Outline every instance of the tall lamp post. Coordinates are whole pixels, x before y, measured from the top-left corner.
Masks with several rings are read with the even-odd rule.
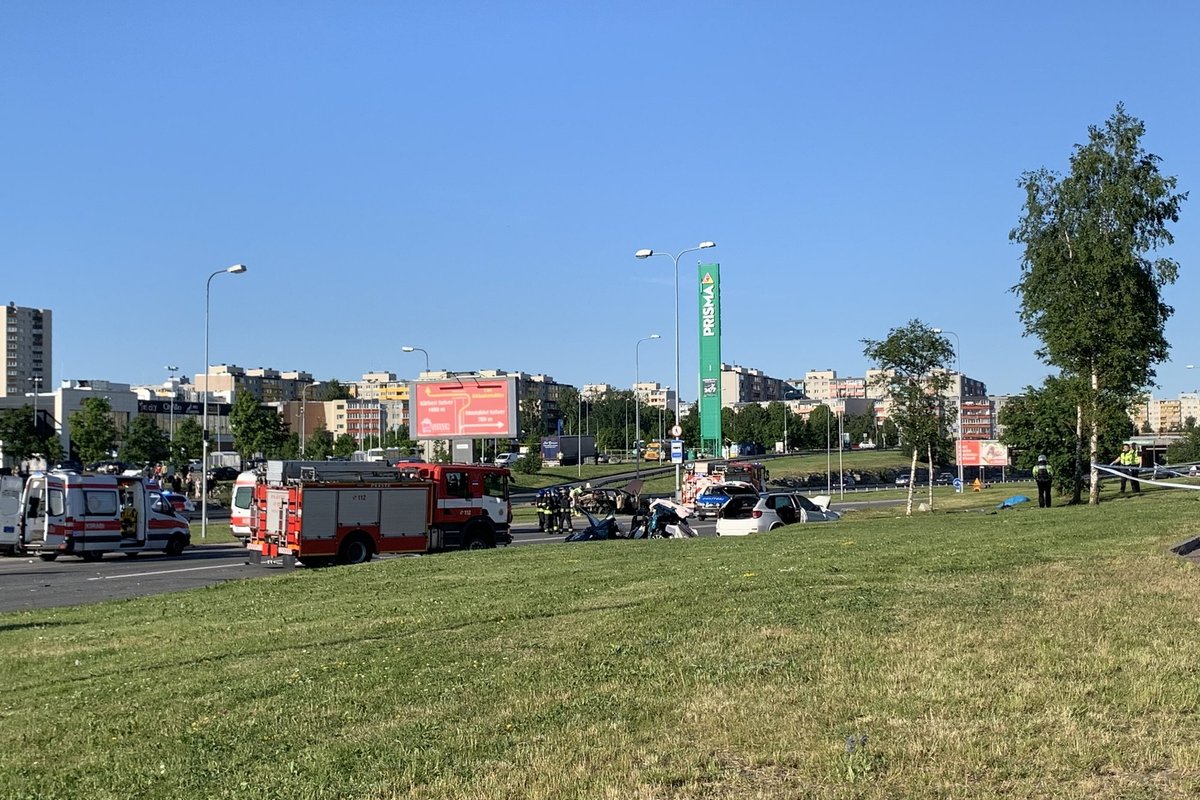
[[[956,451],[955,455],[958,471],[959,486],[963,486],[964,476],[961,454],[963,434],[962,427],[963,421],[962,408],[964,389],[960,364],[960,340],[957,333],[939,328],[934,328],[933,333],[938,334],[949,334],[955,337],[955,368],[957,373],[958,390],[956,404],[957,415],[956,432]]]
[[[168,372],[169,378],[171,382],[171,394],[169,412],[169,432],[169,441],[173,446],[175,429],[174,426],[174,408],[176,397],[176,390],[174,382],[180,367],[168,365],[164,367]]]
[[[429,354],[425,349],[411,346],[402,346],[402,351],[407,353],[416,352],[420,352],[424,354],[425,364],[425,371],[427,374],[430,370],[429,363]]]
[[[28,378],[28,380],[32,386],[33,390],[32,394],[33,420],[33,427],[34,441],[37,442],[38,430],[38,413],[37,408],[38,398],[44,377],[40,375],[35,375]]]
[[[652,334],[638,340],[635,345],[635,375],[634,394],[635,416],[635,448],[636,452],[635,463],[636,478],[640,478],[641,448],[637,445],[641,435],[640,422],[640,407],[638,389],[640,382],[640,343],[647,341],[661,339],[661,334]]]
[[[672,259],[674,263],[675,306],[674,313],[675,341],[675,387],[676,391],[675,406],[675,425],[680,424],[680,393],[681,389],[680,376],[679,291],[679,258],[687,253],[715,247],[715,242],[705,241],[694,247],[686,249],[675,255],[650,249],[642,249],[635,252],[635,258],[644,259],[654,256],[666,256]],[[681,464],[675,463],[675,492],[674,499],[678,500],[680,496],[681,480]]]
[[[209,315],[211,282],[214,277],[223,273],[238,274],[246,272],[247,268],[244,264],[236,264],[227,268],[215,271],[209,275],[206,283],[205,306],[204,345],[204,388],[202,394],[202,458],[201,481],[201,506],[202,510],[201,525],[201,538],[206,539],[208,519],[208,481],[207,477],[208,467],[209,432],[208,426],[209,382]]]

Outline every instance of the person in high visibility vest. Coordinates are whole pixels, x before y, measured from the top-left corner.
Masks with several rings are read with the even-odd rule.
[[[1125,493],[1127,480],[1131,484],[1132,493],[1140,493],[1140,484],[1136,479],[1138,463],[1138,456],[1129,443],[1122,444],[1122,451],[1111,465],[1118,465],[1122,474],[1120,482],[1120,493]]]
[[[1046,456],[1043,454],[1038,456],[1037,463],[1034,470],[1034,476],[1037,487],[1039,508],[1051,508],[1051,496],[1053,473]]]

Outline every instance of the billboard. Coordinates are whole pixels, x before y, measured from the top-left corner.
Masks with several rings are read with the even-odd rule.
[[[414,382],[410,394],[412,405],[410,430],[414,439],[484,438],[509,438],[517,436],[517,394],[515,378],[481,378],[465,377],[458,379]]]
[[[699,349],[699,381],[700,447],[702,451],[715,455],[720,453],[723,443],[721,425],[721,330],[720,307],[720,277],[718,264],[703,265],[699,266],[699,310],[700,326]]]
[[[957,444],[957,463],[963,466],[1007,466],[1009,462],[1008,447],[994,440],[959,440]]]

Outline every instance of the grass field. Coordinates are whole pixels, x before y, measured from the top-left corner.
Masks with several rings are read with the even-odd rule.
[[[842,522],[747,538],[550,545],[376,562],[362,567],[290,572],[210,589],[95,606],[0,615],[0,671],[8,682],[0,707],[0,796],[8,798],[1106,798],[1191,798],[1200,793],[1200,637],[1196,636],[1200,573],[1166,546],[1197,533],[1197,493],[1149,491],[1099,506],[985,512],[997,495],[949,496],[946,511],[912,517],[851,512]]]

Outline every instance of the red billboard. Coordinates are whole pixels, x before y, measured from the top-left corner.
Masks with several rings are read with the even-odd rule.
[[[421,381],[413,384],[411,422],[412,434],[415,439],[491,438],[511,438],[517,435],[515,379],[507,378],[487,379],[465,377],[461,379],[438,381]]]
[[[1009,462],[1009,455],[1007,447],[994,440],[960,440],[958,444],[958,463],[963,466],[1007,466]]]

